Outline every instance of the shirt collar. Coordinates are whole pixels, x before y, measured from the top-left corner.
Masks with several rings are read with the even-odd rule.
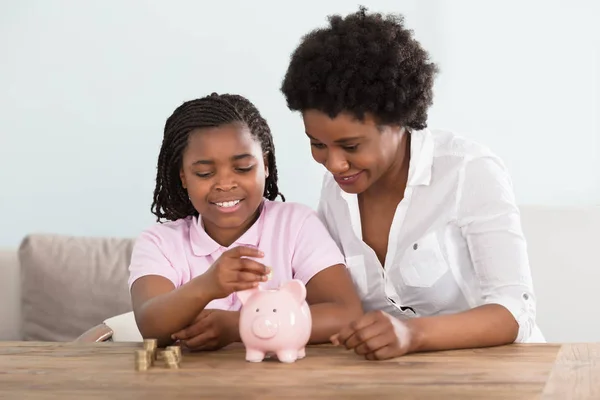
[[[434,139],[431,132],[427,129],[410,132],[411,142],[410,148],[411,156],[409,167],[408,186],[412,186],[429,185],[431,181],[431,177],[434,154]]]
[[[190,240],[192,251],[196,256],[202,256],[204,257],[212,254],[224,247],[212,239],[205,231],[202,221],[201,216],[193,217],[190,228]],[[259,246],[263,223],[266,212],[265,202],[268,200],[263,200],[259,208],[259,216],[257,220],[248,230],[229,247],[230,248],[242,245],[247,246],[257,247]]]

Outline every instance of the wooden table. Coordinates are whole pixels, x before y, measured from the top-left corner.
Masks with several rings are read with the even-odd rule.
[[[409,355],[390,361],[367,361],[345,350],[329,346],[308,347],[306,358],[293,364],[284,364],[271,360],[260,363],[249,363],[244,360],[244,350],[240,345],[214,352],[184,353],[180,370],[173,370],[157,365],[151,370],[140,372],[134,370],[134,349],[141,348],[141,343],[101,343],[95,344],[16,342],[0,342],[0,399],[169,399],[202,399],[206,398],[265,399],[299,398],[306,399],[503,399],[600,399],[600,344],[552,345],[515,345],[494,348]]]

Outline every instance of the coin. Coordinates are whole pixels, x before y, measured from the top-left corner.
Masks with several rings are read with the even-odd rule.
[[[180,363],[182,359],[182,355],[181,348],[180,346],[167,346],[166,349],[168,351],[172,351],[175,355],[175,356],[177,363]]]
[[[149,351],[151,355],[151,359],[154,360],[156,359],[157,345],[157,339],[144,339],[143,344],[144,350]]]
[[[151,352],[150,352],[146,350],[136,350],[135,353],[134,364],[135,362],[135,369],[138,371],[144,371],[150,368],[151,364],[152,366]]]
[[[177,356],[174,350],[165,350],[163,353],[163,358],[165,361],[165,363],[169,369],[179,369],[180,365],[179,361],[177,360]]]

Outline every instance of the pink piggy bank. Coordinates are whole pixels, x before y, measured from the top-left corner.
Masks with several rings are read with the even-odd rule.
[[[284,284],[277,290],[268,290],[257,288],[238,292],[237,295],[242,304],[240,315],[239,327],[241,339],[246,348],[246,360],[252,362],[261,362],[268,353],[274,353],[281,362],[290,363],[305,357],[305,347],[309,340],[312,327],[312,320],[310,310],[306,301],[306,289],[302,281],[294,279]]]

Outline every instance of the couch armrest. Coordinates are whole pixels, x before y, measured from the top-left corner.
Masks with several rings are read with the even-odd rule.
[[[21,300],[20,267],[18,257],[17,249],[5,249],[0,249],[0,340],[21,340]]]

